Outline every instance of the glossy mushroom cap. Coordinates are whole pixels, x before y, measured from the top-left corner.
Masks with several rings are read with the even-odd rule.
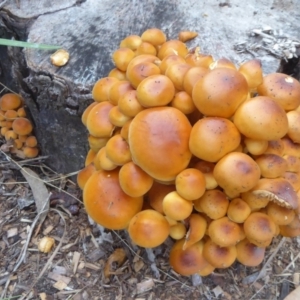
[[[107,101],[103,101],[92,107],[89,113],[88,114],[86,122],[86,126],[90,134],[95,137],[110,137],[113,131],[114,127],[114,126],[110,121],[108,116],[110,111],[113,107],[113,105]]]
[[[262,178],[263,177],[268,178],[274,178],[281,177],[287,170],[287,161],[281,156],[274,154],[263,154],[255,159],[255,161],[258,165],[261,171]]]
[[[18,95],[13,93],[6,93],[8,94],[4,94],[0,99],[0,110],[5,111],[10,110],[14,110],[19,108],[22,104],[22,100],[21,96]]]
[[[77,184],[82,191],[86,183],[91,176],[96,170],[95,165],[92,163],[90,163],[81,170],[79,172],[77,176]]]
[[[212,219],[217,219],[221,218],[225,216],[228,208],[229,202],[229,201],[226,195],[221,191],[217,189],[211,189],[213,190],[208,190],[198,199],[194,201],[194,207],[197,211],[205,213],[206,215]]]
[[[142,41],[150,43],[155,46],[157,46],[161,45],[166,42],[166,37],[164,33],[164,32],[157,28],[150,28],[143,32],[141,36]]]
[[[149,191],[153,184],[153,178],[151,177],[139,167],[135,165],[132,161],[127,163],[122,166],[119,173],[119,177],[120,185],[123,191],[130,196],[135,197],[139,197],[144,195]]]
[[[219,185],[223,188],[225,193],[232,198],[238,197],[240,193],[246,192],[253,188],[257,183],[261,175],[259,167],[251,157],[243,153],[237,152],[231,152],[223,157],[221,160],[219,160],[214,169],[214,176]]]
[[[227,68],[217,68],[204,75],[203,78],[199,79],[194,86],[192,94],[193,101],[200,112],[207,116],[230,118],[234,114],[239,105],[246,100],[248,93],[248,86],[246,81],[242,74],[235,70]]]
[[[264,76],[262,84],[257,87],[258,94],[262,96],[266,96],[271,98],[275,100],[285,111],[295,110],[300,104],[300,85],[299,81],[292,77],[285,74],[279,73],[272,73]]]
[[[15,133],[22,136],[27,135],[31,133],[33,129],[33,127],[30,121],[26,118],[18,118],[14,120],[12,124],[12,128]]]
[[[158,74],[159,75],[153,75],[146,78],[141,82],[137,88],[137,98],[140,104],[144,107],[149,107],[164,106],[171,102],[175,94],[175,88],[171,80],[167,76]]]
[[[135,215],[131,220],[128,226],[128,232],[130,237],[135,244],[142,247],[149,248],[153,248],[158,246],[162,244],[166,240],[168,236],[170,231],[170,227],[168,222],[163,215],[154,210],[148,209],[140,212]]]
[[[231,200],[228,207],[227,214],[228,218],[232,221],[238,223],[242,223],[247,219],[251,212],[251,209],[249,205],[244,201],[240,198],[236,198],[232,200]]]
[[[295,217],[295,211],[279,205],[273,202],[269,202],[266,208],[267,209],[267,213],[273,220],[277,225],[287,225],[291,223]]]
[[[234,151],[239,145],[241,140],[241,136],[238,130],[234,124],[229,120],[224,118],[212,117],[207,117],[199,120],[193,127],[190,135],[189,144],[190,149],[193,154],[197,157],[203,160],[211,162],[216,162],[228,153]]]
[[[205,242],[205,243],[203,247],[203,255],[206,260],[213,266],[216,268],[227,268],[231,266],[234,262],[236,260],[237,254],[236,248],[234,245],[232,246],[221,247],[210,239]]]
[[[274,222],[269,216],[264,213],[258,212],[254,212],[250,214],[250,215],[246,220],[243,225],[246,236],[249,241],[259,247],[267,247],[271,242],[276,232],[276,226]]]
[[[159,183],[155,181],[154,182],[147,195],[147,198],[148,196],[150,206],[155,210],[163,214],[163,200],[166,195],[176,190],[175,185],[167,185]]]
[[[236,245],[241,239],[241,229],[238,224],[232,221],[227,217],[222,217],[222,218],[215,220],[212,221],[209,225],[208,230],[208,234],[213,242],[222,247],[226,247]]]
[[[205,178],[202,172],[197,169],[193,168],[188,168],[179,173],[176,177],[175,181],[176,189],[179,194],[179,195],[188,200],[195,200],[199,198],[204,194],[206,186],[205,185]]]
[[[166,195],[163,200],[162,205],[164,214],[174,220],[183,220],[189,217],[192,212],[193,208],[193,202],[185,199],[180,196],[176,191],[173,191]]]
[[[158,107],[140,111],[130,124],[128,140],[132,156],[133,162],[142,168],[148,174],[155,179],[163,181],[169,181],[174,179],[180,172],[186,168],[189,163],[191,157],[191,153],[188,146],[188,141],[191,129],[191,125],[185,115],[177,109],[169,107]]]
[[[259,96],[252,99],[241,104],[235,113],[234,118],[234,123],[240,132],[248,138],[254,139],[267,140],[267,141],[280,139],[287,133],[288,129],[288,120],[285,112],[283,108],[277,103],[272,99],[268,97]]]
[[[259,247],[254,244],[250,243],[248,239],[245,239],[241,241],[236,245],[237,255],[237,260],[241,263],[246,266],[253,267],[257,266],[263,261],[265,254],[265,248],[263,247]]]
[[[176,54],[177,55],[184,57],[188,54],[188,50],[185,44],[182,42],[178,40],[169,40],[162,44],[157,54],[158,58],[162,60],[164,58],[170,55]]]
[[[189,228],[185,238],[185,242],[183,246],[183,250],[187,249],[189,247],[203,238],[206,232],[207,228],[207,220],[200,214],[196,213],[192,213],[189,217],[189,218],[185,220],[185,223],[187,223]]]
[[[113,77],[106,77],[99,79],[94,85],[92,91],[92,96],[95,102],[99,102],[108,101],[109,99],[109,92],[114,83],[118,82],[119,80]]]
[[[184,276],[189,276],[198,272],[204,269],[210,265],[204,257],[202,253],[203,249],[203,243],[204,242],[200,241],[196,243],[184,250],[183,249],[183,245],[186,240],[183,239],[176,242],[173,246],[170,252],[169,258],[169,262],[174,271]]]
[[[290,139],[295,143],[300,143],[300,111],[294,111],[294,110],[287,113],[288,123],[288,130],[287,134]]]
[[[117,230],[126,228],[133,217],[135,215],[142,209],[143,201],[143,197],[131,197],[124,193],[119,184],[118,169],[111,171],[97,171],[93,173],[84,186],[83,195],[83,200],[85,208],[89,216],[97,223],[109,229]]]
[[[291,209],[296,209],[298,206],[298,199],[297,195],[292,186],[288,181],[283,178],[267,179],[269,178],[261,178],[251,191],[254,194],[260,197],[265,197],[269,198],[269,200],[274,202],[281,206]]]
[[[256,90],[256,89],[263,81],[263,73],[262,68],[261,61],[257,59],[254,59],[247,61],[240,65],[239,72],[245,77],[248,84],[250,90]]]

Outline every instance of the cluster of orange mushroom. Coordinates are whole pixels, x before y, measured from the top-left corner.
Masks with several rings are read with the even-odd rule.
[[[4,137],[7,144],[10,152],[22,158],[33,158],[37,156],[39,152],[37,145],[37,141],[36,137],[32,134],[33,128],[32,124],[26,116],[26,112],[24,106],[24,102],[21,96],[13,93],[8,93],[3,95],[0,99],[0,125],[1,131],[0,136]]]
[[[210,274],[216,268],[227,268],[237,260],[247,266],[257,266],[263,261],[265,250],[277,235],[292,237],[300,235],[299,207],[300,187],[300,82],[286,74],[274,73],[264,76],[260,61],[255,59],[247,61],[238,66],[227,59],[214,60],[212,56],[200,53],[199,48],[189,50],[181,40],[168,40],[161,30],[154,28],[145,31],[141,36],[131,35],[121,41],[120,48],[113,53],[114,68],[108,76],[97,81],[92,92],[94,102],[83,112],[82,121],[89,133],[88,140],[90,148],[86,159],[85,168],[78,173],[78,183],[83,192],[84,205],[89,216],[96,222],[109,229],[127,230],[134,244],[148,248],[159,246],[170,236],[176,241],[170,252],[170,264],[176,272],[186,276],[197,273],[204,276]]]

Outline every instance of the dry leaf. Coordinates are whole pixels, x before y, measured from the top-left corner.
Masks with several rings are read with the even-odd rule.
[[[44,210],[40,217],[40,222],[43,222],[46,216],[49,209],[49,204],[48,197],[49,199],[49,193],[44,183],[43,182],[35,172],[28,168],[25,167],[21,169],[22,176],[23,175],[30,186],[30,187],[32,191],[35,202],[37,209],[37,211],[39,214]],[[46,200],[48,203],[45,205]]]
[[[137,284],[137,288],[136,293],[139,294],[143,293],[152,289],[153,288],[155,284],[153,279],[151,278],[149,279],[148,279],[142,282]]]
[[[112,269],[112,265],[113,263],[117,263],[119,268],[122,264],[123,264],[126,258],[126,254],[123,248],[118,248],[110,255],[105,265],[104,271],[104,275],[107,279],[110,276],[113,271]]]

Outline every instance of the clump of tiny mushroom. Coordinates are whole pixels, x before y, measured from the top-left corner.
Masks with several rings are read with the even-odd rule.
[[[1,129],[0,136],[4,137],[6,142],[7,148],[11,153],[16,155],[21,158],[33,158],[37,156],[39,152],[37,145],[37,141],[36,137],[32,134],[33,128],[32,124],[27,117],[26,111],[24,107],[24,102],[21,96],[13,93],[5,93],[0,99],[0,127]]]
[[[84,205],[89,216],[95,221],[108,229],[127,230],[133,242],[142,247],[150,248],[160,246],[169,236],[176,241],[170,252],[170,264],[177,273],[187,276],[196,273],[205,276],[213,272],[215,268],[227,268],[237,261],[247,266],[257,266],[263,261],[266,248],[277,235],[292,237],[300,235],[299,205],[300,189],[300,82],[286,74],[274,73],[264,76],[260,61],[255,58],[237,66],[227,59],[214,60],[212,56],[201,53],[198,48],[190,51],[181,40],[168,40],[161,30],[152,27],[140,35],[130,35],[121,41],[119,49],[113,53],[114,69],[105,77],[96,82],[92,91],[94,102],[83,112],[82,121],[89,133],[88,140],[90,149],[86,158],[85,167],[78,173],[78,183],[83,192]]]

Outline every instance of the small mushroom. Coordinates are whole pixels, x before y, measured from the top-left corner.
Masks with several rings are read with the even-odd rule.
[[[262,84],[257,87],[257,91],[259,95],[271,97],[273,99],[286,111],[295,110],[300,104],[300,84],[298,80],[292,77],[285,74],[279,73],[272,73],[264,76]]]
[[[293,220],[295,216],[295,211],[279,205],[273,202],[269,202],[266,208],[267,212],[267,213],[273,220],[277,225],[286,225],[290,224]]]
[[[12,124],[13,131],[17,134],[23,136],[23,135],[27,135],[31,133],[33,129],[31,122],[26,118],[18,118],[14,120]]]
[[[150,43],[155,46],[159,46],[166,42],[166,36],[163,31],[157,28],[151,28],[144,31],[141,36],[141,40],[144,42],[146,42]]]
[[[176,222],[176,224],[175,225],[171,225],[170,229],[170,233],[169,234],[172,239],[179,240],[183,238],[186,234],[187,230],[185,225],[181,222]]]
[[[241,140],[241,136],[238,130],[234,124],[229,120],[224,118],[212,117],[207,117],[199,120],[193,127],[190,136],[189,143],[189,147],[191,151],[194,155],[200,159],[211,162],[217,162],[228,153],[232,151],[237,148]]]
[[[80,189],[83,190],[86,183],[91,176],[96,170],[94,163],[90,163],[78,172],[77,177],[77,183]]]
[[[261,178],[251,191],[253,194],[259,197],[269,198],[269,200],[274,202],[281,206],[291,209],[297,209],[298,205],[297,195],[292,186],[288,181],[282,178],[269,179],[267,178]]]
[[[201,240],[205,234],[207,227],[207,222],[205,218],[199,214],[197,213],[192,213],[185,222],[188,223],[189,228],[185,238],[185,242],[183,246],[183,250],[187,249],[189,247],[195,243]]]
[[[249,156],[243,153],[237,152],[231,152],[219,160],[216,165],[214,169],[214,176],[219,185],[223,188],[225,193],[231,198],[239,197],[239,194],[246,192],[253,188],[257,183],[261,175],[260,170],[258,166],[254,160]]]
[[[192,212],[193,208],[193,202],[185,199],[180,196],[176,191],[173,191],[166,195],[163,200],[162,205],[164,214],[172,219],[179,221],[188,218]]]
[[[288,166],[287,162],[283,157],[276,154],[264,154],[255,159],[255,161],[258,165],[260,169],[262,177],[269,178],[277,178],[282,176],[287,170],[287,166]]]
[[[197,273],[206,268],[210,265],[207,261],[203,256],[202,251],[203,253],[203,240],[196,243],[184,250],[183,249],[183,245],[186,240],[183,239],[176,242],[173,246],[170,252],[169,258],[169,262],[174,271],[184,276],[189,276],[193,274]]]
[[[259,247],[265,247],[269,246],[272,240],[276,233],[276,226],[273,220],[269,216],[264,213],[260,212],[252,212],[248,218],[246,220],[243,225],[245,234],[247,239],[252,243]]]
[[[90,134],[95,137],[104,137],[102,138],[110,137],[113,131],[114,127],[114,126],[110,121],[108,116],[110,111],[113,107],[113,105],[107,101],[103,101],[103,102],[98,103],[94,106],[91,109],[88,114],[86,121],[86,126]]]
[[[58,50],[50,56],[51,63],[56,66],[60,67],[66,65],[69,60],[70,55],[69,54],[66,50],[62,49],[60,49]]]
[[[99,79],[94,85],[92,91],[92,96],[95,102],[98,102],[109,101],[109,92],[114,83],[118,82],[118,79],[117,79],[113,77],[106,77]]]
[[[226,196],[223,192],[217,189],[211,189],[213,190],[208,190],[198,199],[194,201],[194,207],[197,211],[205,213],[209,218],[213,219],[217,219],[221,218],[225,216],[228,208],[229,202],[229,201]]]
[[[236,245],[241,239],[242,234],[241,229],[238,224],[232,221],[227,217],[222,217],[222,218],[215,220],[212,221],[209,225],[208,230],[208,234],[213,242],[220,246],[221,247],[227,247]]]
[[[246,266],[253,267],[255,267],[259,265],[263,260],[265,256],[265,248],[263,247],[259,247],[251,242],[250,243],[248,239],[245,239],[241,241],[236,245],[237,255],[237,260],[242,264]]]
[[[131,154],[128,143],[122,138],[120,134],[116,134],[108,140],[105,146],[106,150],[106,154],[107,158],[111,160],[115,165],[121,166],[131,161]]]
[[[203,247],[203,255],[204,257],[213,267],[218,268],[222,268],[222,269],[230,267],[233,264],[237,257],[237,251],[235,246],[221,246],[214,242],[210,239],[208,239],[205,243]]]
[[[161,213],[163,213],[163,205],[162,205],[164,197],[171,192],[175,191],[175,185],[167,185],[159,183],[155,181],[154,182],[148,193],[148,197],[150,206],[155,210]]]
[[[268,97],[259,96],[251,99],[251,101],[246,101],[239,106],[234,115],[233,121],[236,126],[240,132],[248,138],[260,140],[267,140],[267,141],[280,139],[287,133],[288,129],[288,120],[285,112],[283,108],[273,99]]]
[[[249,205],[244,201],[240,198],[236,198],[232,200],[231,200],[228,207],[227,214],[228,218],[232,221],[238,223],[244,223],[244,222],[250,214],[251,213],[251,209]]]
[[[137,98],[140,104],[144,107],[148,107],[165,106],[171,102],[175,94],[175,88],[173,83],[170,78],[164,75],[159,74],[153,75],[146,78],[138,85],[137,90]]]
[[[199,79],[194,86],[192,94],[193,101],[200,112],[207,116],[230,118],[234,114],[236,110],[246,99],[248,95],[248,86],[244,76],[237,71],[229,68],[218,68],[209,72]]]
[[[119,230],[120,229],[126,229],[130,221],[142,208],[143,202],[143,197],[131,197],[124,193],[119,184],[119,170],[116,169],[112,171],[97,171],[93,173],[86,183],[83,190],[83,200],[85,208],[89,216],[97,223],[109,229]]]
[[[130,221],[128,227],[128,232],[130,237],[135,244],[142,247],[149,248],[153,248],[158,246],[162,244],[166,240],[168,236],[170,231],[170,227],[168,222],[163,215],[154,210],[148,209],[137,213]]]
[[[182,42],[178,40],[170,40],[163,43],[160,48],[157,55],[159,59],[163,60],[162,59],[169,55],[174,54],[184,57],[188,54],[188,50],[185,44]]]
[[[121,48],[120,48],[115,51],[114,52],[112,56],[113,61],[116,67],[122,71],[124,71],[124,73],[127,69],[127,67],[130,62],[135,56],[135,55],[134,51],[129,48],[123,47]]]
[[[193,168],[187,168],[181,172],[177,175],[175,180],[176,190],[177,191],[179,195],[188,200],[195,200],[199,198],[204,194],[206,185],[205,180],[205,178],[202,172],[197,169]]]
[[[193,31],[180,31],[178,35],[178,39],[183,42],[186,42],[192,39],[193,39],[198,36],[198,33]]]
[[[5,112],[8,110],[14,110],[19,108],[22,104],[22,100],[21,96],[18,95],[13,93],[6,93],[8,94],[4,94],[0,99],[0,109]]]
[[[136,165],[131,161],[129,162],[128,162],[122,166],[119,172],[119,177],[120,185],[123,191],[130,196],[135,197],[139,197],[144,195],[149,191],[152,186],[153,182],[153,178],[151,177],[139,167]]]
[[[263,81],[263,74],[261,61],[257,59],[253,59],[245,62],[239,67],[239,72],[245,77],[249,87],[250,91],[255,92],[257,88]]]

